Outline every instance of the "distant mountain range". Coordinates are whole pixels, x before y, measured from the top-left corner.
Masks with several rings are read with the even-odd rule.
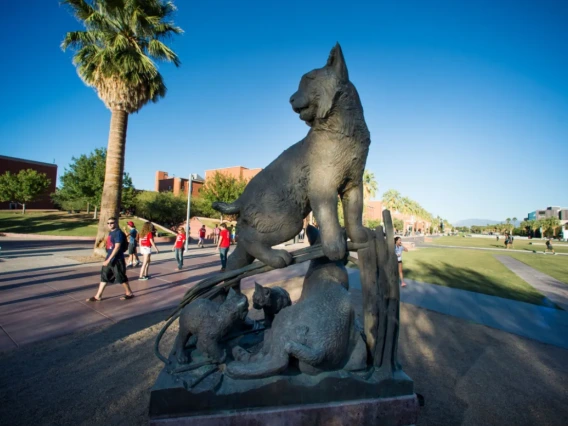
[[[497,221],[498,220],[482,219],[464,219],[466,220],[461,220],[452,224],[455,226],[458,227],[466,226],[464,227],[491,225],[501,223],[505,223],[505,220]],[[516,227],[521,222],[517,220],[514,224]]]

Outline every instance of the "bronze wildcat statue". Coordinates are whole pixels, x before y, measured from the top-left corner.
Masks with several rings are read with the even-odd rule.
[[[263,309],[264,313],[264,324],[268,327],[273,323],[274,316],[284,308],[292,304],[289,293],[283,288],[276,286],[271,288],[269,287],[264,287],[255,282],[255,290],[252,297],[254,309]]]
[[[217,362],[224,362],[226,355],[225,350],[220,346],[219,342],[227,333],[236,322],[244,320],[248,312],[248,302],[246,297],[230,288],[226,298],[222,304],[218,304],[208,299],[198,299],[184,307],[179,317],[179,330],[175,345],[176,358],[180,364],[189,363],[189,358],[185,350],[185,346],[190,337],[194,336],[197,340],[196,347],[205,355]]]
[[[367,364],[367,352],[360,325],[357,324],[354,311],[348,291],[348,275],[343,261],[332,262],[324,257],[311,262],[303,284],[301,297],[296,304],[282,309],[275,317],[270,329],[265,330],[263,346],[257,354],[252,354],[237,346],[232,350],[236,361],[227,364],[227,374],[232,377],[245,379],[267,377],[284,372],[288,366],[291,357],[298,359],[300,370],[304,373],[314,375],[322,371],[343,369],[349,371],[364,369]],[[320,234],[314,227],[308,227],[308,237],[312,245]]]
[[[362,179],[370,143],[370,135],[364,119],[363,110],[357,91],[350,80],[341,48],[338,43],[331,51],[327,64],[322,68],[313,70],[302,77],[298,91],[289,99],[293,109],[311,128],[305,138],[289,148],[250,181],[241,197],[231,204],[216,202],[212,207],[225,214],[238,214],[239,243],[228,260],[228,270],[234,270],[252,263],[255,258],[274,268],[283,268],[291,263],[292,257],[286,250],[275,250],[270,247],[291,239],[300,232],[305,217],[313,210],[321,229],[321,237],[324,254],[331,260],[343,259],[346,252],[346,242],[340,227],[337,211],[338,194],[343,202],[345,224],[348,237],[355,242],[366,242],[367,236],[362,225],[363,197]]]

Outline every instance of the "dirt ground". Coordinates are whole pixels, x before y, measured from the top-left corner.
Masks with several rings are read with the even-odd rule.
[[[415,381],[416,391],[425,397],[425,406],[421,410],[418,425],[516,425],[568,425],[568,351],[409,305],[402,305],[399,353],[404,370]],[[158,312],[123,321],[111,326],[94,328],[50,341],[41,342],[0,354],[0,425],[144,425],[148,423],[147,413],[150,389],[163,364],[153,355],[153,344],[166,312]],[[171,347],[176,328],[172,328],[163,340],[163,353]],[[360,296],[354,292],[355,301]]]

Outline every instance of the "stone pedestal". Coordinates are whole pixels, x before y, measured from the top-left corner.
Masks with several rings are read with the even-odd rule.
[[[414,425],[417,421],[419,406],[416,395],[412,395],[388,398],[380,398],[321,404],[309,404],[292,406],[213,412],[206,414],[169,418],[155,418],[150,420],[150,426],[305,426],[346,426],[363,425],[386,426],[407,426]]]

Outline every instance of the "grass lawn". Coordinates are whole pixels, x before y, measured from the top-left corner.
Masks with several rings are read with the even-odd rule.
[[[504,241],[504,237],[500,235],[500,240],[497,242],[495,237],[488,238],[478,237],[444,236],[446,237],[434,238],[432,240],[432,245],[439,245],[460,246],[480,248],[494,248],[505,249]],[[514,242],[514,249],[517,250],[534,251],[534,250],[542,252],[545,250],[545,240],[521,240],[515,237]],[[552,244],[556,252],[561,253],[568,253],[568,244],[563,242],[553,241]]]
[[[466,290],[520,301],[538,305],[543,305],[544,296],[498,261],[494,256],[495,252],[457,249],[426,248],[404,253],[404,273],[405,277],[418,281]],[[527,257],[531,257],[527,255],[518,254]]]
[[[28,234],[36,234],[66,236],[80,236],[95,237],[97,233],[98,219],[93,219],[93,213],[88,213],[69,214],[66,212],[28,212],[24,215],[20,213],[6,212],[0,212],[0,232],[6,232]],[[142,228],[143,222],[135,218],[127,217],[121,217],[119,221],[121,229],[125,230],[127,221],[131,220],[135,223],[137,230]]]
[[[537,254],[511,253],[509,255],[514,258],[541,272],[542,272],[564,283],[568,284],[568,257],[562,256],[545,255]]]

